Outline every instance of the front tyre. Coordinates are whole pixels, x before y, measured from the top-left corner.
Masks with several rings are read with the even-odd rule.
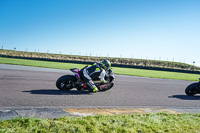
[[[73,84],[75,80],[75,77],[71,75],[63,75],[65,76],[61,76],[61,77],[57,79],[56,83],[56,87],[60,90],[69,90],[73,88]]]
[[[188,96],[192,96],[196,94],[197,94],[198,90],[200,86],[200,84],[198,83],[193,83],[188,86],[187,87],[185,90],[185,92]]]
[[[100,88],[103,90],[101,91],[106,91],[110,89],[114,86],[114,83],[110,83],[108,84],[104,87]]]

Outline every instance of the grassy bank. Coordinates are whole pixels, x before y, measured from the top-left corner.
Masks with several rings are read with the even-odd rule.
[[[128,68],[124,68],[114,67],[114,70],[115,74],[127,75],[136,76],[147,77],[156,78],[173,79],[183,80],[196,81],[198,80],[199,76],[198,74],[192,74],[173,72],[168,72],[162,71],[148,70],[138,69]],[[8,58],[4,58],[0,57],[0,63],[5,64],[13,64],[18,65],[33,66],[51,68],[62,69],[66,69],[75,68],[75,67],[80,69],[81,68],[85,66],[84,64],[65,63],[53,62],[44,61],[30,60],[20,59]]]
[[[63,133],[67,132],[74,133],[80,132],[81,133],[89,132],[96,133],[104,132],[109,133],[125,132],[138,133],[156,133],[160,132],[177,133],[195,133],[200,132],[200,114],[175,114],[157,113],[155,114],[140,114],[122,115],[108,116],[98,115],[100,116],[76,117],[71,118],[69,117],[64,117],[56,119],[41,119],[23,118],[4,121],[0,121],[0,132],[12,132],[19,133],[38,132]]]
[[[102,57],[85,56],[71,55],[56,54],[48,53],[27,52],[21,51],[9,50],[0,49],[0,55],[8,56],[25,57],[36,58],[41,59],[39,58],[61,60],[75,61],[94,62],[98,62],[102,60],[103,59],[107,59],[111,61],[111,63],[121,65],[127,65],[141,67],[162,68],[160,69],[174,69],[183,70],[196,71],[200,71],[200,67],[195,66],[184,63],[168,61],[149,60],[141,59],[123,58]]]

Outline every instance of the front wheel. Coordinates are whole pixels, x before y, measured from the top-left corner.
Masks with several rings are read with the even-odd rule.
[[[106,91],[110,89],[114,86],[114,83],[108,83],[110,84],[105,85],[107,86],[101,87],[102,91]]]
[[[185,90],[185,92],[188,96],[192,96],[196,94],[197,94],[199,87],[200,89],[200,84],[198,83],[193,83],[188,86],[187,87]]]
[[[75,77],[71,75],[63,75],[65,76],[61,76],[61,77],[57,79],[56,83],[56,87],[60,90],[69,90],[73,88],[73,84],[75,80]]]

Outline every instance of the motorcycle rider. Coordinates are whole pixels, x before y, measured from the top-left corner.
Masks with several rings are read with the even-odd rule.
[[[90,92],[96,92],[97,90],[97,89],[101,90],[101,88],[97,88],[92,79],[96,79],[95,78],[100,76],[100,79],[101,83],[107,83],[107,80],[106,82],[104,78],[107,74],[106,71],[109,70],[110,66],[111,68],[111,64],[110,61],[109,61],[105,59],[99,63],[95,63],[92,65],[87,66],[80,70],[80,74],[82,77],[85,83],[86,83],[88,88]]]

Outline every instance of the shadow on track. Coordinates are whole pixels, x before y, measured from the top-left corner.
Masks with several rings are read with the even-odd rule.
[[[56,90],[44,89],[40,89],[42,90],[38,90],[24,91],[21,92],[27,92],[31,94],[35,94],[46,95],[91,95],[91,93],[87,91],[80,91],[74,90],[66,91]]]
[[[180,95],[173,95],[168,97],[169,98],[175,98],[183,100],[200,100],[200,96],[194,96]]]

